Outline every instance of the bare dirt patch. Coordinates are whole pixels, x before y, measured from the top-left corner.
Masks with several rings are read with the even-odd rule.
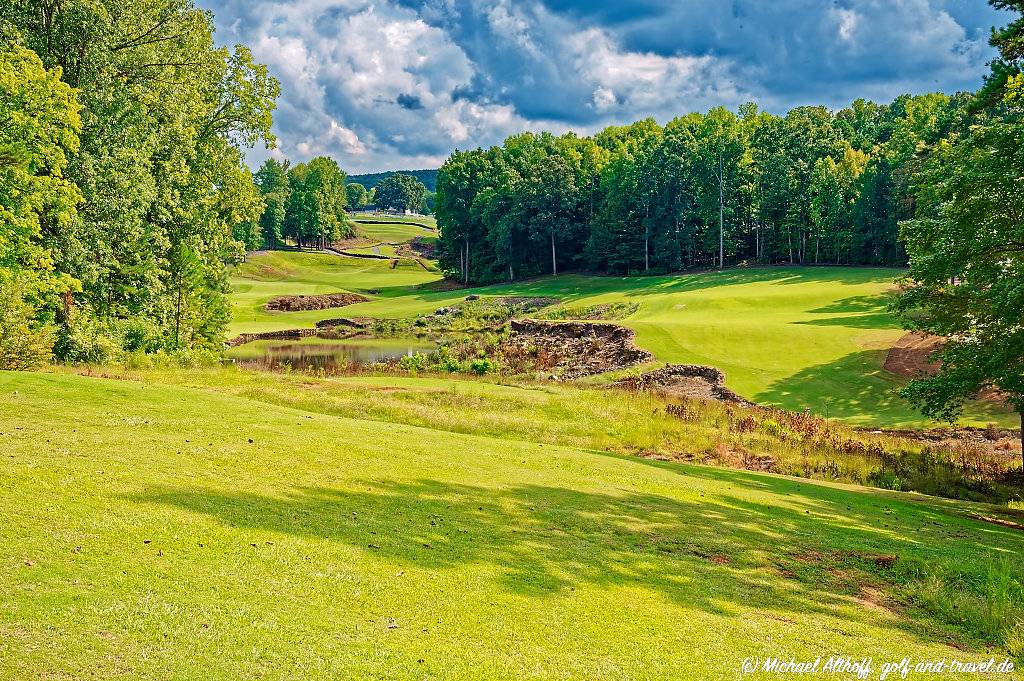
[[[315,295],[282,296],[271,299],[264,306],[267,311],[294,311],[319,310],[343,307],[370,300],[364,296],[352,293],[337,293],[333,294]]]
[[[506,361],[526,366],[531,364],[537,369],[549,373],[553,378],[569,379],[626,368],[651,360],[654,356],[635,345],[635,332],[625,327],[610,323],[560,322],[525,319],[510,321],[510,338],[503,344],[502,351]]]
[[[933,375],[940,369],[941,363],[931,361],[931,355],[943,346],[943,338],[915,331],[907,334],[900,338],[887,354],[883,367],[886,371],[905,378],[913,378]]]
[[[873,586],[861,584],[858,593],[852,597],[853,601],[859,605],[868,609],[882,611],[894,614],[899,614],[896,609],[894,603],[879,589]]]
[[[915,331],[908,333],[899,339],[888,352],[883,367],[887,371],[903,378],[917,378],[935,375],[941,367],[941,361],[932,360],[932,355],[943,348],[944,342],[942,337]],[[1003,395],[995,388],[986,388],[978,395],[979,399],[990,402],[1004,402]]]
[[[628,377],[616,382],[615,386],[631,390],[646,390],[676,397],[721,401],[751,407],[751,403],[724,386],[725,374],[717,368],[699,365],[669,365],[660,369],[635,376]]]
[[[434,244],[428,241],[423,237],[417,236],[408,242],[398,245],[397,253],[411,257],[419,257],[429,259],[434,259],[436,254],[436,249]]]

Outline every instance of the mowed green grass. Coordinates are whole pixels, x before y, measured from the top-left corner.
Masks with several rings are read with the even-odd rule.
[[[365,221],[360,221],[356,226],[359,234],[376,241],[393,243],[397,243],[409,241],[416,237],[432,237],[436,235],[435,231],[423,227],[417,224],[405,223],[392,223]]]
[[[197,389],[54,374],[0,373],[0,562],[0,678],[470,678],[735,679],[745,656],[867,655],[881,661],[990,657],[981,642],[920,610],[894,604],[897,587],[873,559],[881,554],[981,581],[993,560],[1004,560],[1019,575],[1024,533],[966,517],[983,507],[728,470],[655,462],[578,449],[330,416]]]
[[[406,267],[390,271],[388,261],[366,262],[323,256],[274,253],[255,257],[244,268],[254,268],[261,281],[250,280],[252,269],[240,269],[236,274],[234,332],[259,331],[309,326],[321,319],[343,315],[400,318],[426,313],[462,300],[467,294],[553,296],[575,306],[626,301],[638,303],[638,312],[621,322],[637,331],[637,343],[654,354],[659,362],[708,364],[725,370],[729,387],[758,402],[817,413],[863,425],[918,426],[929,423],[895,392],[905,382],[882,369],[887,349],[905,332],[886,310],[887,296],[901,270],[876,268],[778,267],[651,277],[600,277],[567,275],[461,291],[440,292],[422,289],[422,285],[440,279],[440,275]],[[360,291],[379,286],[382,291],[369,302],[335,310],[294,313],[266,313],[260,303],[276,293],[278,286],[299,292]],[[1016,418],[1004,409],[981,403],[969,406],[964,423],[1016,425]],[[271,265],[273,274],[261,273],[263,263]]]
[[[359,247],[346,249],[346,252],[370,255],[377,255],[395,257],[396,247],[387,243],[381,243],[376,245]]]
[[[332,255],[275,251],[251,256],[234,270],[231,280],[232,290],[231,300],[233,313],[230,332],[234,334],[313,326],[317,321],[349,313],[347,307],[344,313],[336,309],[283,313],[263,310],[265,303],[273,297],[284,295],[312,295],[344,291],[365,294],[372,290],[380,291],[373,297],[381,299],[407,295],[416,286],[439,280],[441,274],[426,271],[412,260],[404,259],[393,269],[390,260],[367,258],[363,259]]]

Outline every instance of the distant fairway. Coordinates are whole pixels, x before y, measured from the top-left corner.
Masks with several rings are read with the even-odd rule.
[[[639,304],[637,312],[621,322],[637,331],[639,344],[654,353],[660,362],[709,364],[725,370],[729,387],[755,401],[823,414],[856,423],[918,426],[926,421],[893,392],[903,381],[881,369],[887,349],[905,332],[885,309],[887,294],[901,270],[872,268],[778,267],[651,277],[599,277],[571,275],[451,292],[426,291],[418,286],[440,279],[440,275],[409,266],[391,270],[388,260],[357,260],[330,256],[277,253],[256,256],[236,272],[235,314],[232,332],[255,331],[310,326],[317,320],[340,316],[338,310],[270,314],[261,310],[262,301],[283,293],[322,293],[341,290],[364,293],[369,289],[379,289],[371,301],[344,308],[344,315],[393,318],[410,317],[461,301],[467,294],[553,296],[575,306],[625,301]],[[992,421],[1011,426],[1015,418],[978,404],[970,412],[975,423]]]
[[[359,225],[361,229],[377,225],[383,228],[392,227],[401,227],[405,225],[409,227],[416,227],[419,231],[408,230],[410,235],[421,235],[437,228],[435,216],[423,215],[391,215],[379,213],[355,213],[350,216],[351,220]]]
[[[308,295],[347,291],[365,294],[369,291],[378,291],[375,297],[386,299],[391,296],[407,295],[411,287],[440,279],[440,274],[426,271],[412,261],[403,260],[398,267],[392,269],[390,259],[359,259],[340,256],[276,251],[250,256],[247,261],[235,269],[231,280],[233,291],[231,298],[233,314],[230,330],[232,334],[311,326],[318,320],[339,316],[338,310],[320,310],[285,313],[264,311],[263,306],[272,297],[283,295]]]
[[[416,224],[393,222],[357,222],[357,227],[359,234],[368,238],[377,241],[395,243],[409,241],[416,237],[436,237],[436,232]]]

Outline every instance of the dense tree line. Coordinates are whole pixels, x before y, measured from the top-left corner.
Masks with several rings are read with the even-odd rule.
[[[322,249],[327,245],[340,239],[351,237],[353,233],[346,214],[350,186],[345,183],[346,175],[330,157],[318,157],[307,162],[292,166],[289,161],[266,160],[255,175],[255,181],[264,202],[264,210],[256,223],[242,226],[236,236],[250,250],[258,248],[278,248],[288,241],[300,248],[309,247]]]
[[[361,184],[369,191],[373,189],[382,181],[393,175],[398,173],[411,176],[422,183],[426,188],[428,192],[432,192],[436,191],[436,178],[438,173],[438,169],[425,169],[423,170],[409,170],[387,171],[375,173],[368,173],[351,175],[349,179],[353,182]]]
[[[10,0],[0,6],[0,278],[5,343],[29,330],[38,338],[54,338],[56,355],[67,360],[102,360],[110,351],[219,347],[228,317],[226,265],[239,260],[244,250],[233,236],[240,226],[259,222],[264,203],[243,160],[243,149],[259,142],[274,143],[269,127],[279,85],[242,45],[230,50],[215,46],[210,16],[186,0]]]
[[[899,239],[899,222],[915,215],[915,171],[936,143],[965,131],[972,121],[970,94],[903,96],[884,106],[860,99],[836,113],[822,107],[799,107],[780,117],[748,104],[735,113],[723,108],[681,116],[660,127],[653,119],[603,130],[592,137],[526,133],[508,138],[501,147],[454,152],[439,171],[435,212],[442,230],[440,255],[443,266],[456,278],[477,283],[555,273],[572,267],[611,273],[662,272],[741,263],[859,264],[904,265],[907,255]]]
[[[428,191],[424,184],[414,176],[401,173],[396,173],[388,176],[377,184],[374,189],[373,203],[379,209],[418,212],[424,212],[427,208],[426,203]]]

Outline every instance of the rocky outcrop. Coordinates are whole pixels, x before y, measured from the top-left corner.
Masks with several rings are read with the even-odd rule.
[[[714,367],[699,365],[668,365],[660,369],[635,376],[628,377],[616,382],[615,386],[633,390],[648,390],[662,392],[683,397],[721,401],[746,406],[754,405],[724,386],[725,373]]]
[[[369,299],[359,294],[349,293],[336,293],[334,294],[314,295],[282,296],[271,299],[264,306],[267,311],[282,311],[289,312],[294,311],[319,310],[342,307],[366,301]]]
[[[523,362],[532,361],[534,368],[549,373],[553,377],[569,379],[626,368],[653,359],[651,354],[635,345],[635,334],[633,330],[615,324],[576,322],[557,322],[526,319],[510,321],[510,337],[505,341],[502,351],[507,360],[513,358]]]
[[[322,320],[315,323],[315,326],[319,329],[330,329],[340,327],[345,327],[353,329],[366,329],[372,327],[373,319],[368,317],[361,317],[357,318],[337,318]]]
[[[233,347],[257,340],[296,340],[307,337],[316,336],[320,330],[313,328],[305,328],[257,333],[249,333],[241,334],[227,341],[228,347]]]

